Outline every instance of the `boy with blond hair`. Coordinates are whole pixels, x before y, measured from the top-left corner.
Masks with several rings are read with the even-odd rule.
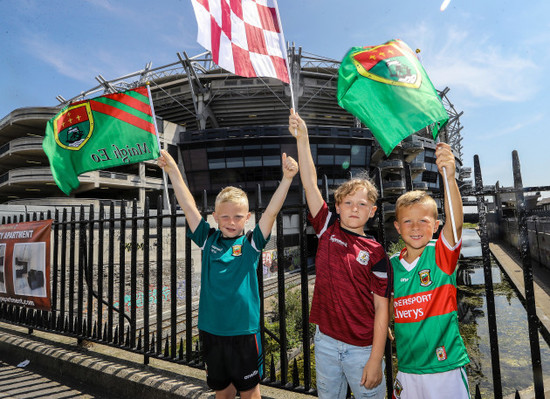
[[[469,362],[464,344],[459,332],[457,309],[456,269],[460,251],[463,220],[462,200],[455,178],[455,158],[448,144],[438,143],[436,147],[436,163],[443,179],[446,175],[443,168],[447,171],[448,193],[453,207],[445,200],[445,212],[447,220],[437,240],[431,239],[439,226],[437,207],[435,200],[423,191],[413,191],[403,194],[397,201],[395,227],[405,243],[405,249],[391,257],[394,277],[394,296],[393,300],[398,371],[394,384],[393,399],[470,399],[470,394],[464,366]],[[450,218],[454,218],[455,234]]]
[[[289,120],[289,131],[296,136],[302,181],[310,214],[309,219],[319,239],[315,263],[316,275],[310,321],[318,325],[315,336],[315,352],[317,391],[320,399],[342,399],[346,397],[348,383],[355,397],[381,399],[385,398],[385,385],[383,381],[384,364],[383,359],[388,327],[389,298],[391,293],[391,268],[386,254],[382,246],[364,233],[365,223],[375,215],[378,192],[369,179],[355,178],[344,183],[334,192],[336,215],[330,211],[317,185],[317,174],[311,153],[306,123],[292,111]]]
[[[234,399],[238,390],[242,399],[261,399],[259,384],[263,371],[263,356],[260,337],[260,305],[258,281],[256,272],[259,258],[270,236],[273,224],[284,202],[292,181],[298,170],[298,165],[292,158],[282,154],[283,178],[254,229],[245,234],[245,224],[250,217],[248,199],[245,192],[236,187],[226,187],[217,195],[213,217],[219,228],[215,229],[202,217],[190,192],[173,158],[163,149],[158,163],[170,177],[177,200],[185,215],[189,227],[188,236],[203,250],[201,273],[201,286],[198,327],[200,331],[207,370],[207,383],[216,393],[216,399]]]

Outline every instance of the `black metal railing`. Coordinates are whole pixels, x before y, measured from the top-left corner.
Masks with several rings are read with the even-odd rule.
[[[2,224],[34,220],[53,219],[51,262],[51,311],[39,311],[5,303],[0,304],[0,320],[29,327],[29,331],[40,329],[113,346],[143,355],[145,365],[153,357],[202,368],[197,328],[198,294],[200,254],[186,235],[187,228],[185,218],[172,196],[170,209],[150,209],[148,197],[140,213],[136,202],[94,206],[65,209],[44,213],[30,213],[1,218]],[[263,348],[272,347],[266,354],[265,384],[315,395],[312,361],[312,334],[309,323],[310,294],[307,287],[314,282],[314,269],[307,261],[315,254],[308,241],[305,198],[303,194],[299,204],[284,207],[278,216],[275,227],[277,260],[276,278],[265,279],[261,264],[258,268],[261,305],[261,327]],[[497,194],[483,186],[479,159],[475,156],[475,190],[471,193],[477,200],[487,303],[494,398],[503,398],[500,369],[499,348],[487,229],[487,206],[485,199]],[[529,244],[526,227],[520,222],[519,233],[522,238],[522,259],[525,276],[526,308],[528,316],[535,398],[544,398],[539,341],[535,338],[542,327],[536,314],[533,287],[533,273],[528,254]],[[299,286],[299,315],[301,323],[297,347],[290,347],[287,322],[289,317],[286,307],[290,286]],[[284,254],[289,248],[289,237],[283,234],[283,220],[289,215],[298,215],[298,235],[294,241],[298,259],[292,260]],[[527,219],[522,210],[523,193],[531,189],[522,187],[517,152],[513,164],[520,221]],[[386,353],[388,398],[393,380],[391,347],[388,343]],[[378,240],[385,243],[383,201],[379,202]],[[253,211],[256,220],[260,219],[263,209],[261,191],[259,186]],[[201,210],[204,217],[211,211],[204,192]],[[265,303],[269,297],[277,298],[275,308],[266,312]],[[326,178],[323,190],[324,199],[330,200]],[[270,316],[275,311],[279,323],[271,323]],[[475,398],[481,398],[479,387],[475,387]],[[412,179],[407,179],[407,190],[412,184]],[[266,345],[268,340],[276,345]],[[164,203],[160,197],[156,203]]]

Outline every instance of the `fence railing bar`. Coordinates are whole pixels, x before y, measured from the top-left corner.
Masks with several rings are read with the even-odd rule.
[[[537,318],[534,289],[532,265],[530,255],[530,250],[525,213],[526,206],[522,188],[523,188],[519,158],[517,151],[512,151],[513,163],[514,186],[517,190],[516,197],[516,206],[519,225],[519,247],[524,275],[525,296],[527,307],[527,312],[532,363],[535,397],[537,399],[543,399],[545,395],[542,370],[540,347],[538,333],[540,320]]]
[[[143,309],[144,327],[143,332],[144,330],[143,338],[144,342],[143,346],[144,360],[144,364],[149,364],[150,339],[149,322],[149,297],[150,275],[150,234],[149,229],[150,225],[149,220],[149,210],[150,204],[149,197],[145,197],[144,216],[144,233],[143,262],[144,266],[143,275],[143,289],[144,295],[143,299],[144,303]]]
[[[173,193],[171,197],[170,238],[170,289],[171,293],[170,298],[171,303],[170,334],[170,348],[171,346],[170,356],[172,359],[176,359],[177,349],[177,273],[177,231],[176,216],[177,218],[176,209],[176,198]]]
[[[110,204],[109,221],[109,234],[108,279],[108,306],[107,335],[108,342],[113,342],[114,316],[114,260],[115,246],[114,242],[115,230],[114,218],[115,210],[115,205],[113,200]]]
[[[156,338],[156,346],[155,350],[156,354],[162,354],[162,326],[163,322],[162,313],[162,291],[163,269],[163,240],[161,239],[162,235],[163,203],[162,196],[159,195],[158,199],[157,218],[156,216],[157,224],[157,229],[156,233],[157,237],[156,266]]]
[[[502,385],[500,367],[500,360],[496,314],[495,300],[494,296],[493,285],[491,261],[491,257],[489,249],[489,241],[487,231],[487,210],[484,196],[476,196],[479,219],[479,224],[482,253],[486,301],[489,335],[493,381],[494,399],[502,399]],[[483,180],[479,161],[479,157],[475,154],[474,159],[474,165],[475,185],[478,190],[483,186]]]
[[[136,332],[137,310],[137,247],[138,243],[137,234],[137,201],[135,198],[132,203],[131,232],[131,250],[130,273],[130,281],[131,285],[130,290],[130,343],[130,348],[135,348],[136,344]]]

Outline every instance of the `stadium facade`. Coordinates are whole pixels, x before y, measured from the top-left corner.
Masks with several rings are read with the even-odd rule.
[[[274,190],[281,175],[280,157],[282,152],[296,157],[295,140],[287,130],[290,103],[289,86],[273,78],[243,78],[224,71],[215,65],[208,52],[192,57],[179,53],[177,62],[157,68],[148,65],[141,71],[108,81],[98,75],[99,85],[70,100],[74,101],[134,87],[150,81],[156,115],[163,122],[159,124],[161,141],[177,159],[193,194],[199,196],[205,191],[212,196],[225,185],[238,185],[252,194],[259,183],[264,193]],[[351,176],[364,171],[377,176],[383,198],[390,200],[405,191],[409,177],[413,188],[431,191],[439,191],[439,177],[434,157],[435,143],[428,132],[423,130],[406,139],[387,158],[367,127],[337,104],[336,97],[339,61],[304,53],[300,48],[290,47],[289,54],[296,108],[308,125],[312,152],[320,180],[325,176],[329,187],[335,186]],[[48,205],[72,205],[90,201],[117,200],[139,198],[141,204],[146,195],[154,197],[162,193],[162,174],[153,161],[106,170],[86,173],[80,176],[81,186],[68,198],[55,185],[41,145],[47,121],[61,109],[57,107],[19,108],[0,120],[0,203]],[[450,116],[448,127],[439,135],[442,140],[450,143],[458,160],[456,175],[461,184],[468,185],[470,170],[461,166],[462,152],[460,115],[447,97],[449,89],[438,91]],[[299,179],[295,179],[289,201],[297,201],[299,197]]]

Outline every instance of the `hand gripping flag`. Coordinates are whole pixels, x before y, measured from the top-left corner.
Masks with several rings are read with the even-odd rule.
[[[69,104],[47,123],[43,148],[49,159],[54,180],[60,189],[68,195],[79,186],[78,175],[89,171],[114,167],[158,158],[160,155],[152,109],[147,87],[141,87],[128,91],[99,97]]]
[[[282,30],[278,16],[276,0],[192,0],[194,10],[198,26],[198,36],[197,40],[202,46],[211,51],[214,62],[221,67],[237,75],[247,77],[273,77],[287,83],[289,82],[286,47]]]
[[[445,126],[449,117],[438,94],[413,51],[401,40],[392,40],[381,45],[368,47],[353,47],[347,54],[340,65],[337,96],[339,105],[358,118],[369,128],[387,155],[405,138],[432,124],[434,140],[439,130]]]

